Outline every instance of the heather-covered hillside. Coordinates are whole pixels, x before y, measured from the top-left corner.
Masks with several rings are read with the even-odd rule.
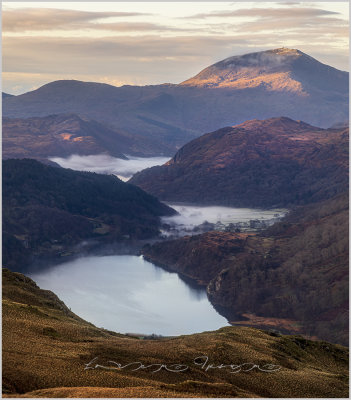
[[[292,205],[309,203],[330,198],[343,191],[348,184],[348,129],[321,129],[299,121],[295,121],[284,117],[265,120],[252,120],[236,126],[224,128],[204,135],[183,146],[167,164],[147,169],[134,175],[130,181],[163,200],[215,205],[227,205],[241,207],[288,207]]]

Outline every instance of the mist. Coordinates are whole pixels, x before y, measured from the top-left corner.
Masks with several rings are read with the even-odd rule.
[[[83,156],[74,154],[66,158],[56,157],[48,158],[52,161],[55,162],[64,168],[69,168],[74,170],[83,171],[94,172],[102,174],[113,174],[119,177],[121,180],[126,181],[132,177],[135,173],[147,168],[158,165],[162,165],[168,161],[171,157],[135,157],[127,155],[125,156],[129,159],[126,160],[114,157],[104,154]]]
[[[206,206],[184,205],[166,203],[171,207],[177,211],[178,215],[162,218],[162,222],[169,225],[171,229],[162,231],[164,236],[181,236],[191,233],[197,234],[211,230],[234,230],[238,229],[241,231],[261,229],[271,225],[279,220],[289,211],[285,209],[274,209],[268,210],[244,208],[237,208],[218,206]]]

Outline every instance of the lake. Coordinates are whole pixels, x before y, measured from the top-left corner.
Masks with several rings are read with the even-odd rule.
[[[70,261],[30,275],[41,288],[51,290],[58,295],[73,312],[99,327],[122,333],[154,334],[172,336],[215,330],[228,324],[227,320],[219,315],[208,300],[205,289],[193,287],[181,280],[177,274],[168,272],[137,256],[123,255],[89,256]],[[288,210],[263,210],[214,206],[209,207],[179,204],[169,204],[179,212],[176,216],[162,218],[163,227],[162,234],[166,237],[178,237],[190,234],[197,234],[210,230],[223,230],[240,231],[261,229],[279,220]],[[165,163],[169,158],[156,157],[148,158],[129,157],[129,160],[123,160],[106,155],[97,155],[85,156],[73,155],[65,159],[56,157],[51,159],[66,168],[103,173],[114,174],[125,180],[138,171],[148,167]]]
[[[29,275],[41,288],[51,290],[77,315],[99,327],[122,333],[158,334],[168,336],[187,334],[212,330],[228,325],[227,320],[217,313],[207,298],[205,289],[192,287],[180,279],[177,274],[168,272],[146,261],[140,256],[89,256],[54,266],[47,270]]]

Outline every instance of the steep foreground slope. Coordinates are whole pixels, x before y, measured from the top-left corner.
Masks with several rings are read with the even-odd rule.
[[[43,117],[25,118],[4,118],[2,124],[2,152],[3,158],[31,158],[44,159],[55,156],[64,157],[74,154],[87,155],[105,153],[116,157],[126,159],[125,154],[146,156],[157,152],[162,152],[162,148],[157,149],[157,143],[139,135],[131,135],[120,130],[114,129],[90,119],[83,119],[74,114],[60,114]]]
[[[205,132],[240,123],[253,118],[264,119],[282,115],[318,126],[325,127],[348,120],[348,73],[323,64],[298,50],[290,49],[276,49],[272,50],[231,57],[205,69],[196,76],[178,85],[130,86],[116,87],[98,83],[74,81],[58,81],[47,84],[38,89],[18,96],[6,97],[3,104],[3,115],[12,118],[24,118],[61,113],[75,113],[84,118],[92,119],[135,135],[142,135],[153,143],[155,155],[161,152],[171,155],[182,145]]]
[[[348,129],[323,129],[314,127],[300,121],[294,121],[285,117],[262,120],[252,120],[236,126],[224,128],[204,135],[183,146],[167,164],[147,169],[134,175],[130,182],[163,200],[219,205],[227,205],[243,207],[258,207],[287,206],[323,200],[343,191],[348,184]]]
[[[91,239],[102,242],[118,242],[134,239],[150,238],[158,234],[161,215],[171,215],[176,212],[135,186],[120,181],[117,177],[52,167],[30,159],[17,160],[11,159],[3,161],[3,263],[10,268],[21,271],[35,258],[43,256],[48,257],[62,256],[73,251],[75,246],[85,240]]]
[[[259,330],[241,327],[226,327],[217,331],[157,340],[140,340],[120,335],[94,326],[74,315],[52,292],[39,289],[33,281],[22,274],[3,269],[3,362],[2,366],[3,386],[3,397],[198,397],[316,397],[327,398],[348,396],[348,350],[344,347],[324,342],[313,342],[298,336],[283,336]],[[134,361],[138,363],[119,370],[117,362],[123,366]],[[131,371],[140,366],[140,362],[147,368]],[[183,365],[177,371],[177,367],[174,363]],[[156,372],[163,365],[168,366]],[[102,367],[114,367],[109,370]]]
[[[154,263],[193,279],[206,286],[209,298],[213,305],[232,322],[253,326],[272,327],[285,332],[299,332],[308,337],[315,337],[346,345],[348,341],[348,265],[348,220],[348,192],[329,200],[297,209],[280,222],[258,235],[215,232],[158,243],[144,248],[143,253],[146,258]]]

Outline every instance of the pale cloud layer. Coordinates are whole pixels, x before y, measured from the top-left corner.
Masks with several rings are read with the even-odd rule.
[[[297,48],[323,62],[344,70],[348,69],[348,20],[345,12],[349,5],[325,3],[290,3],[202,3],[205,12],[199,14],[199,4],[189,3],[170,3],[169,12],[164,6],[156,7],[154,3],[127,4],[117,8],[115,2],[113,8],[107,3],[101,3],[97,10],[93,10],[92,3],[80,4],[86,10],[68,9],[71,3],[61,3],[60,8],[50,8],[47,3],[42,3],[44,7],[30,7],[31,3],[25,8],[5,8],[3,15],[3,90],[12,93],[21,93],[57,79],[75,79],[108,83],[118,86],[124,84],[156,84],[168,82],[177,83],[187,79],[197,73],[203,68],[220,60],[234,55],[281,47]]]
[[[4,12],[2,32],[17,32],[38,31],[58,29],[68,30],[74,28],[79,29],[96,25],[96,21],[108,19],[116,17],[123,18],[134,16],[144,16],[149,14],[133,12],[99,12],[44,8],[24,8],[20,9],[9,9]]]
[[[185,17],[187,19],[201,19],[219,17],[223,18],[240,17],[258,17],[263,18],[267,17],[272,18],[284,18],[288,17],[299,18],[301,17],[306,18],[313,18],[327,15],[331,15],[340,14],[337,12],[320,9],[312,8],[290,8],[288,13],[287,11],[287,7],[283,7],[281,8],[272,9],[258,8],[242,9],[238,10],[228,11],[221,11],[208,13],[204,13],[192,15]]]

